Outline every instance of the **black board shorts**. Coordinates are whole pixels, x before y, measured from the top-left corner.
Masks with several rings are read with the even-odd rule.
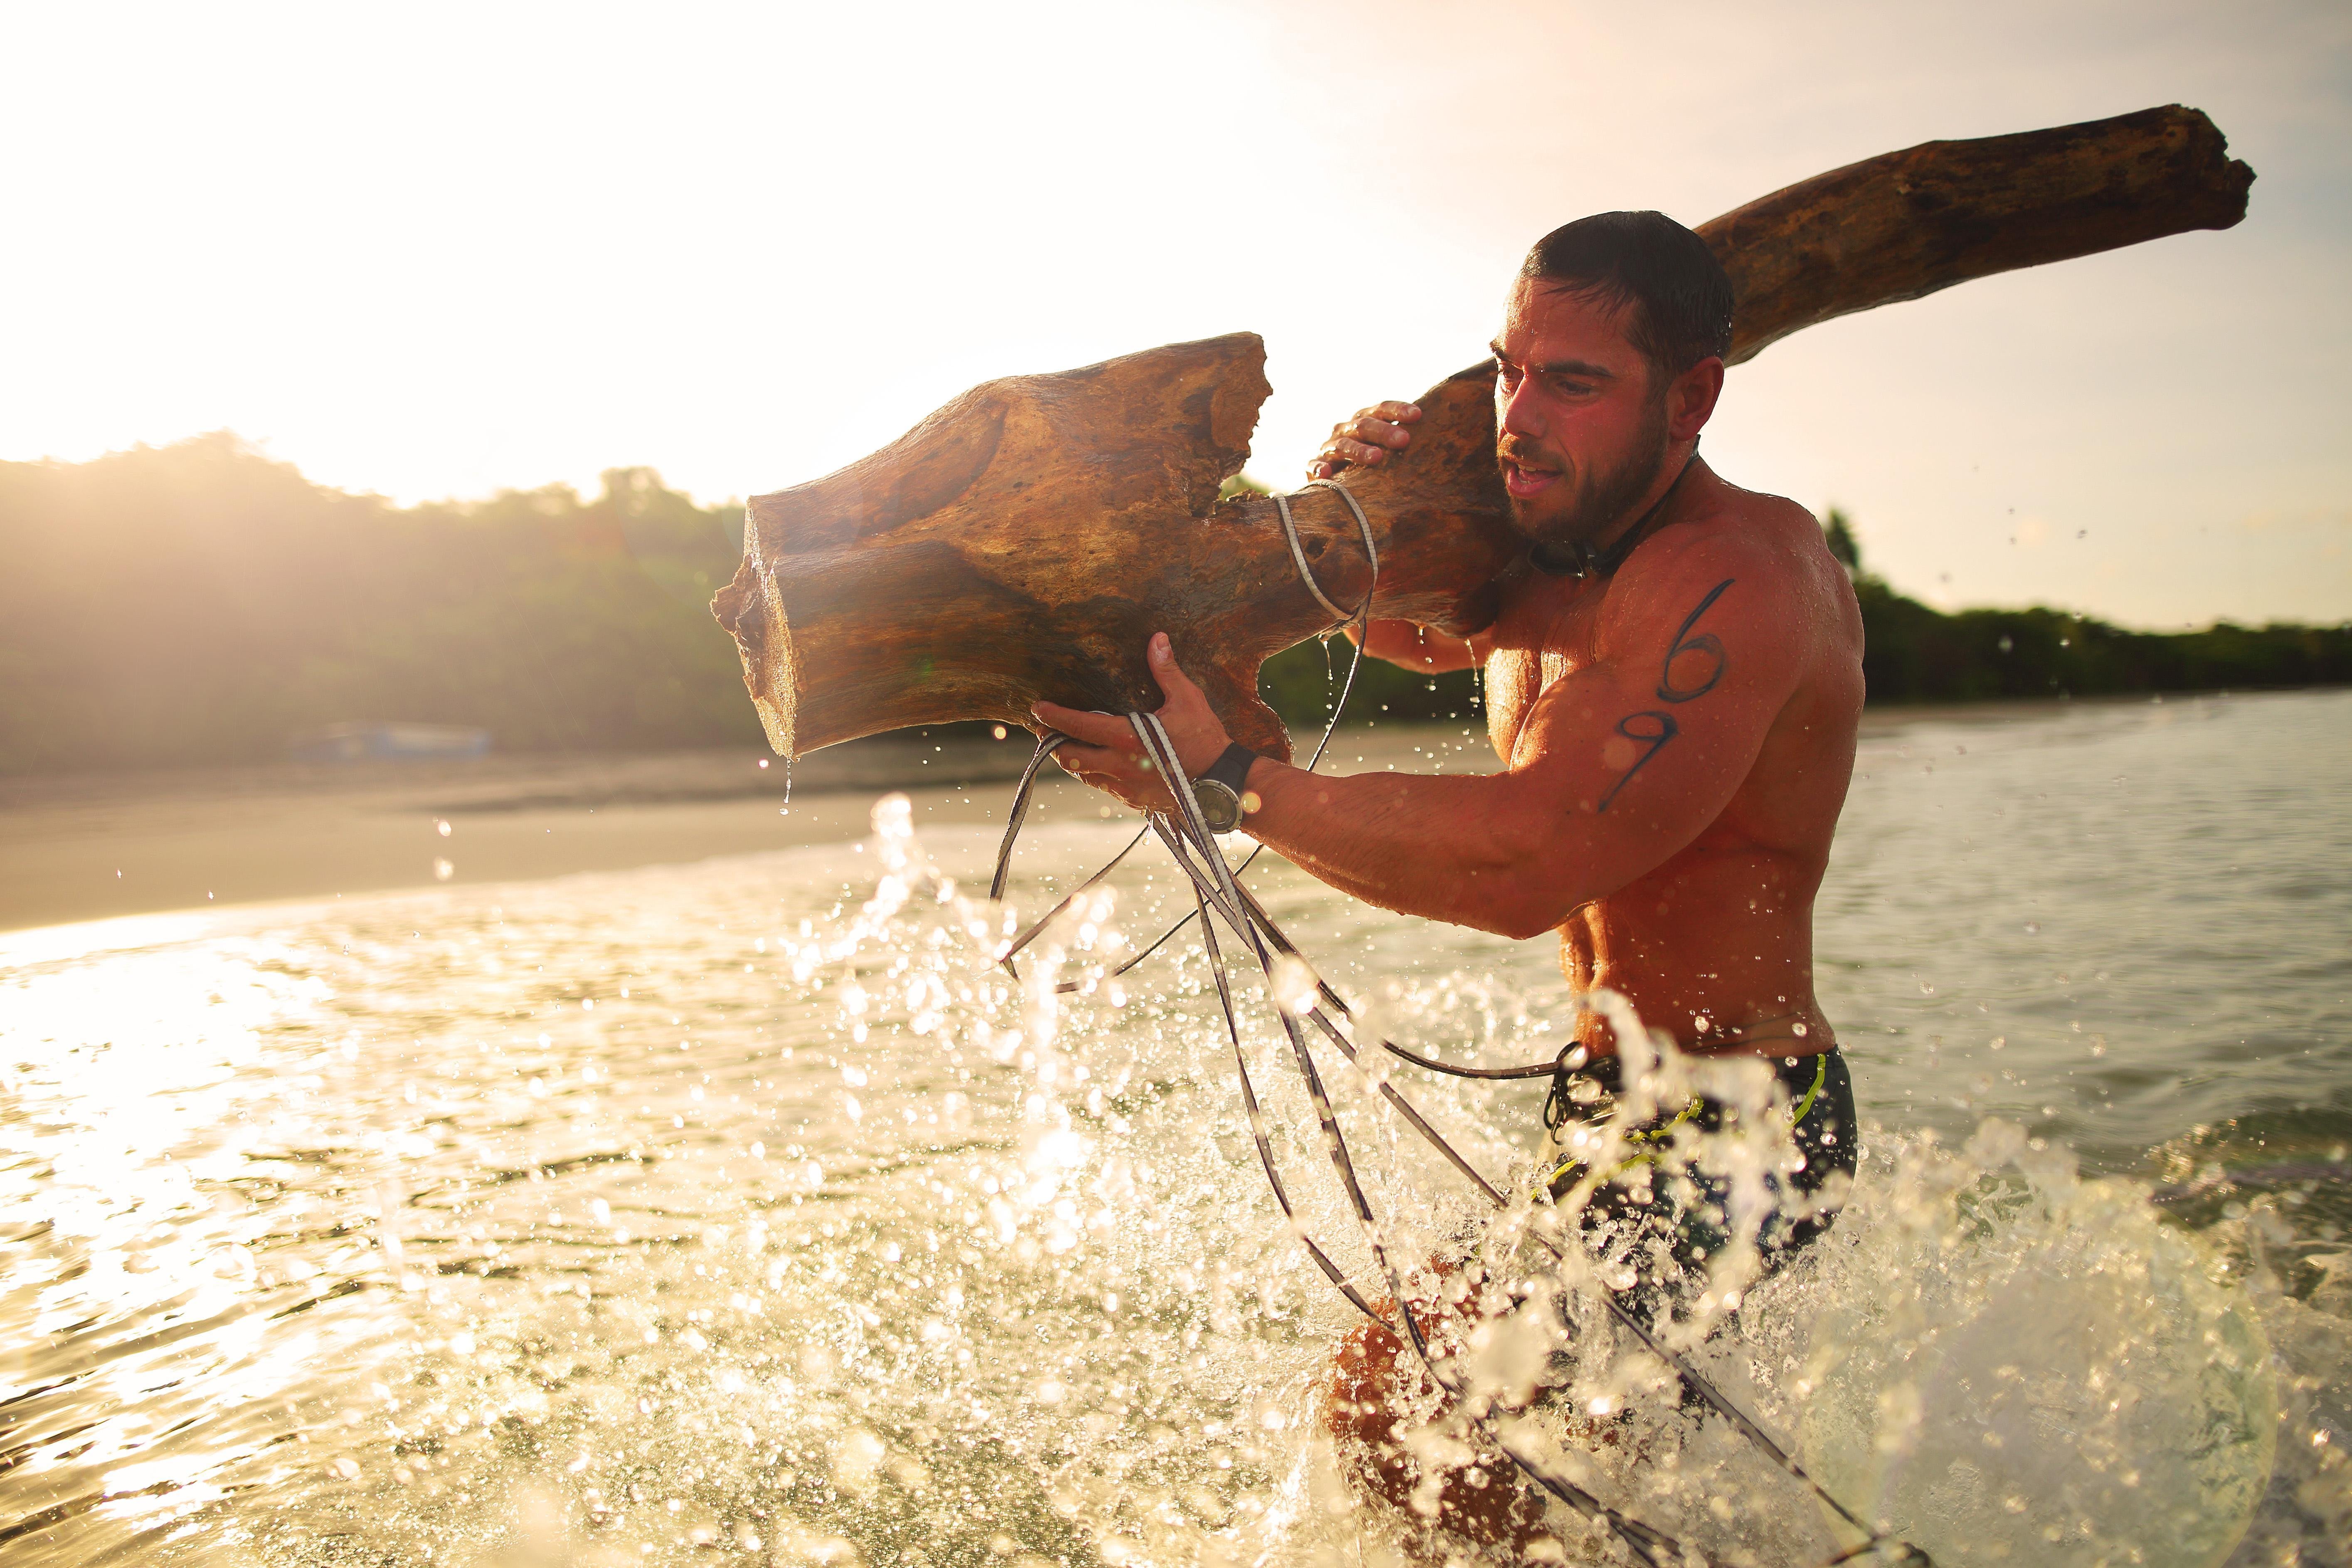
[[[1638,1152],[1617,1165],[1592,1191],[1580,1217],[1589,1249],[1631,1265],[1636,1279],[1619,1300],[1645,1323],[1706,1288],[1708,1258],[1730,1244],[1728,1180],[1693,1169],[1670,1181],[1654,1181],[1654,1156]],[[1794,1143],[1804,1163],[1789,1176],[1769,1175],[1765,1184],[1776,1201],[1757,1232],[1756,1247],[1768,1274],[1828,1229],[1835,1215],[1819,1204],[1818,1194],[1840,1173],[1850,1179],[1856,1168],[1859,1142],[1850,1070],[1835,1047],[1811,1056],[1766,1058],[1787,1089]],[[1608,1057],[1556,1072],[1544,1110],[1546,1126],[1556,1133],[1571,1126],[1598,1126],[1609,1121],[1622,1086],[1618,1058]],[[1663,1142],[1685,1123],[1717,1131],[1740,1113],[1712,1097],[1696,1096],[1685,1106],[1664,1110],[1631,1135],[1634,1142]],[[1591,1174],[1584,1163],[1571,1160],[1545,1172],[1541,1178],[1556,1201]]]

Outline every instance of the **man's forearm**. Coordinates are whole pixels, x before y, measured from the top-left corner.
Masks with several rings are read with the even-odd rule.
[[[1558,923],[1580,900],[1552,857],[1526,832],[1527,816],[1515,808],[1518,783],[1505,775],[1448,777],[1374,773],[1333,778],[1262,758],[1251,769],[1247,784],[1261,803],[1245,825],[1251,834],[1320,879],[1367,902],[1403,912],[1517,937],[1536,935]]]

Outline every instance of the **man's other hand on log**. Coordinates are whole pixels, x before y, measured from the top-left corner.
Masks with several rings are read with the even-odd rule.
[[[1308,467],[1310,479],[1332,479],[1350,467],[1377,467],[1392,452],[1402,452],[1411,442],[1410,426],[1422,418],[1422,408],[1409,402],[1385,401],[1361,410],[1338,425]],[[1362,638],[1352,626],[1347,629],[1350,641],[1361,641],[1366,654],[1418,672],[1434,674],[1471,668],[1484,661],[1483,656],[1465,641],[1405,620],[1374,620]]]
[[[1385,401],[1364,409],[1334,426],[1331,435],[1307,468],[1310,479],[1331,479],[1349,467],[1374,467],[1382,462],[1391,451],[1404,449],[1411,437],[1406,426],[1422,418],[1422,409],[1410,403]]]

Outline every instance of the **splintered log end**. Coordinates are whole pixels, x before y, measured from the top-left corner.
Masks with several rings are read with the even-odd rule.
[[[793,665],[791,631],[780,605],[773,604],[748,552],[733,579],[712,598],[712,614],[736,640],[746,685],[773,752],[789,759],[797,754],[793,744],[799,677]]]
[[[2092,122],[1976,140],[1933,142],[1846,166],[1786,188],[1705,224],[1698,231],[1731,275],[1736,302],[1732,364],[1792,331],[1843,314],[1918,298],[1968,279],[2108,250],[2194,229],[2231,227],[2244,216],[2253,172],[2228,156],[2225,137],[2200,110],[2170,104]]]
[[[1182,623],[1154,622],[1155,586],[1189,570],[1195,535],[1224,480],[1241,471],[1267,386],[1262,339],[1241,333],[1130,354],[1075,371],[992,381],[958,396],[893,444],[825,478],[751,500],[742,566],[711,607],[736,639],[751,692],[774,749],[789,757],[887,729],[978,718],[1024,725],[1036,700],[1118,711],[1158,702],[1143,648],[1151,630],[1182,631]],[[1263,741],[1281,731],[1253,693],[1232,692],[1233,719]]]

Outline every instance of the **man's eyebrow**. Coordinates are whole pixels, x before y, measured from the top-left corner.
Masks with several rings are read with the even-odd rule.
[[[1619,378],[1615,372],[1593,363],[1571,359],[1547,363],[1532,368],[1539,374],[1562,374],[1600,381],[1612,381]],[[1499,363],[1511,363],[1498,342],[1490,343],[1490,352]]]

